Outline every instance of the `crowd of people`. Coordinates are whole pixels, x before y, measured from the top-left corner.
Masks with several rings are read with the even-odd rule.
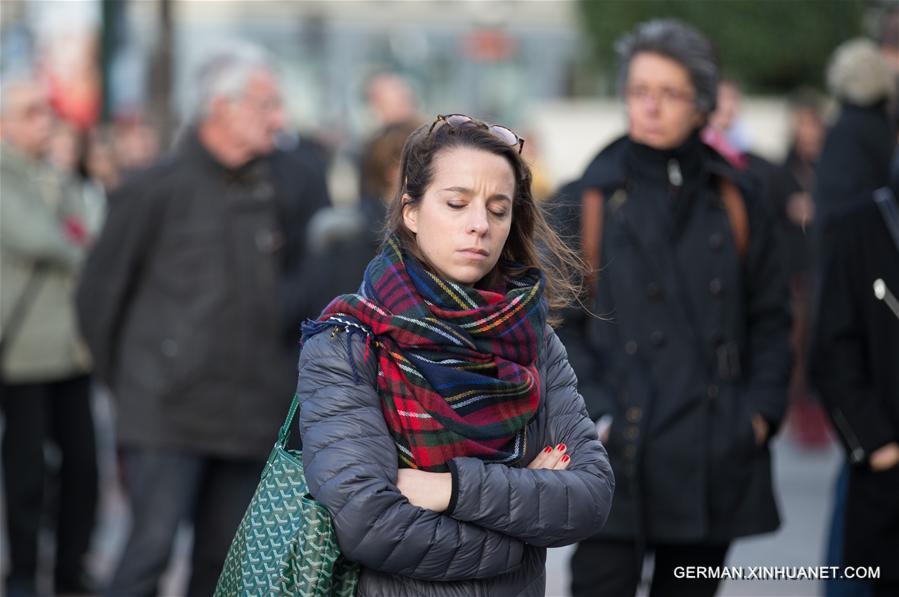
[[[189,119],[163,156],[152,128],[138,118],[92,132],[55,119],[41,82],[26,73],[4,78],[0,92],[0,257],[3,275],[0,350],[3,485],[8,543],[5,595],[157,595],[181,524],[193,527],[187,595],[212,596],[231,543],[295,392],[301,401],[300,430],[310,492],[331,512],[342,553],[362,566],[358,595],[543,595],[547,547],[578,543],[571,560],[571,595],[631,597],[644,587],[644,558],[654,556],[649,595],[716,595],[718,579],[678,580],[676,566],[723,566],[735,540],[777,530],[781,524],[772,472],[771,440],[788,428],[799,444],[813,450],[839,438],[847,458],[835,485],[827,564],[881,567],[877,580],[828,582],[827,595],[899,595],[899,162],[899,10],[884,15],[878,40],[854,39],[835,49],[826,77],[838,113],[830,125],[823,96],[804,88],[791,95],[789,153],[779,165],[754,153],[740,118],[742,87],[723,75],[714,47],[704,33],[671,18],[640,23],[614,45],[628,130],[593,157],[584,173],[542,200],[532,147],[513,129],[460,114],[421,116],[411,88],[393,72],[374,76],[366,87],[377,129],[357,150],[359,200],[354,207],[332,206],[327,183],[328,149],[313,139],[289,134],[277,69],[266,52],[245,42],[216,49],[197,67]],[[91,405],[99,387],[113,398],[117,473],[131,514],[126,540],[109,579],[97,579],[87,565],[98,508],[97,430]],[[49,525],[56,542],[51,573],[42,560],[38,537]]]

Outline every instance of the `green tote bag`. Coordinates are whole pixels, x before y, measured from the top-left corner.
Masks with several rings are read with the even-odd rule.
[[[215,593],[215,597],[290,596],[315,597],[349,597],[355,594],[358,577],[358,565],[345,559],[340,552],[329,512],[309,495],[304,473],[301,452],[287,449],[287,440],[299,406],[299,396],[294,396],[288,415],[261,476],[261,480],[231,544]]]

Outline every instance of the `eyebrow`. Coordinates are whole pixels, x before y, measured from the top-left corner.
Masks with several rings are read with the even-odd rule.
[[[462,187],[448,187],[441,190],[459,193],[464,194],[472,194],[473,190],[468,188]],[[488,198],[488,200],[498,199],[507,201],[511,203],[512,199],[508,196],[504,194],[495,194]]]

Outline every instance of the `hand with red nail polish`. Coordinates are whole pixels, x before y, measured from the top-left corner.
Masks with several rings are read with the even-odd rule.
[[[566,469],[570,462],[570,456],[566,453],[567,447],[564,443],[560,443],[554,447],[546,446],[528,466],[531,469],[539,469],[562,470]]]

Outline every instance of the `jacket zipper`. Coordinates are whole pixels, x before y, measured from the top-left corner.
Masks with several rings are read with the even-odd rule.
[[[673,158],[668,161],[667,168],[669,181],[672,186],[679,189],[683,183],[683,178],[679,163],[676,159]]]

